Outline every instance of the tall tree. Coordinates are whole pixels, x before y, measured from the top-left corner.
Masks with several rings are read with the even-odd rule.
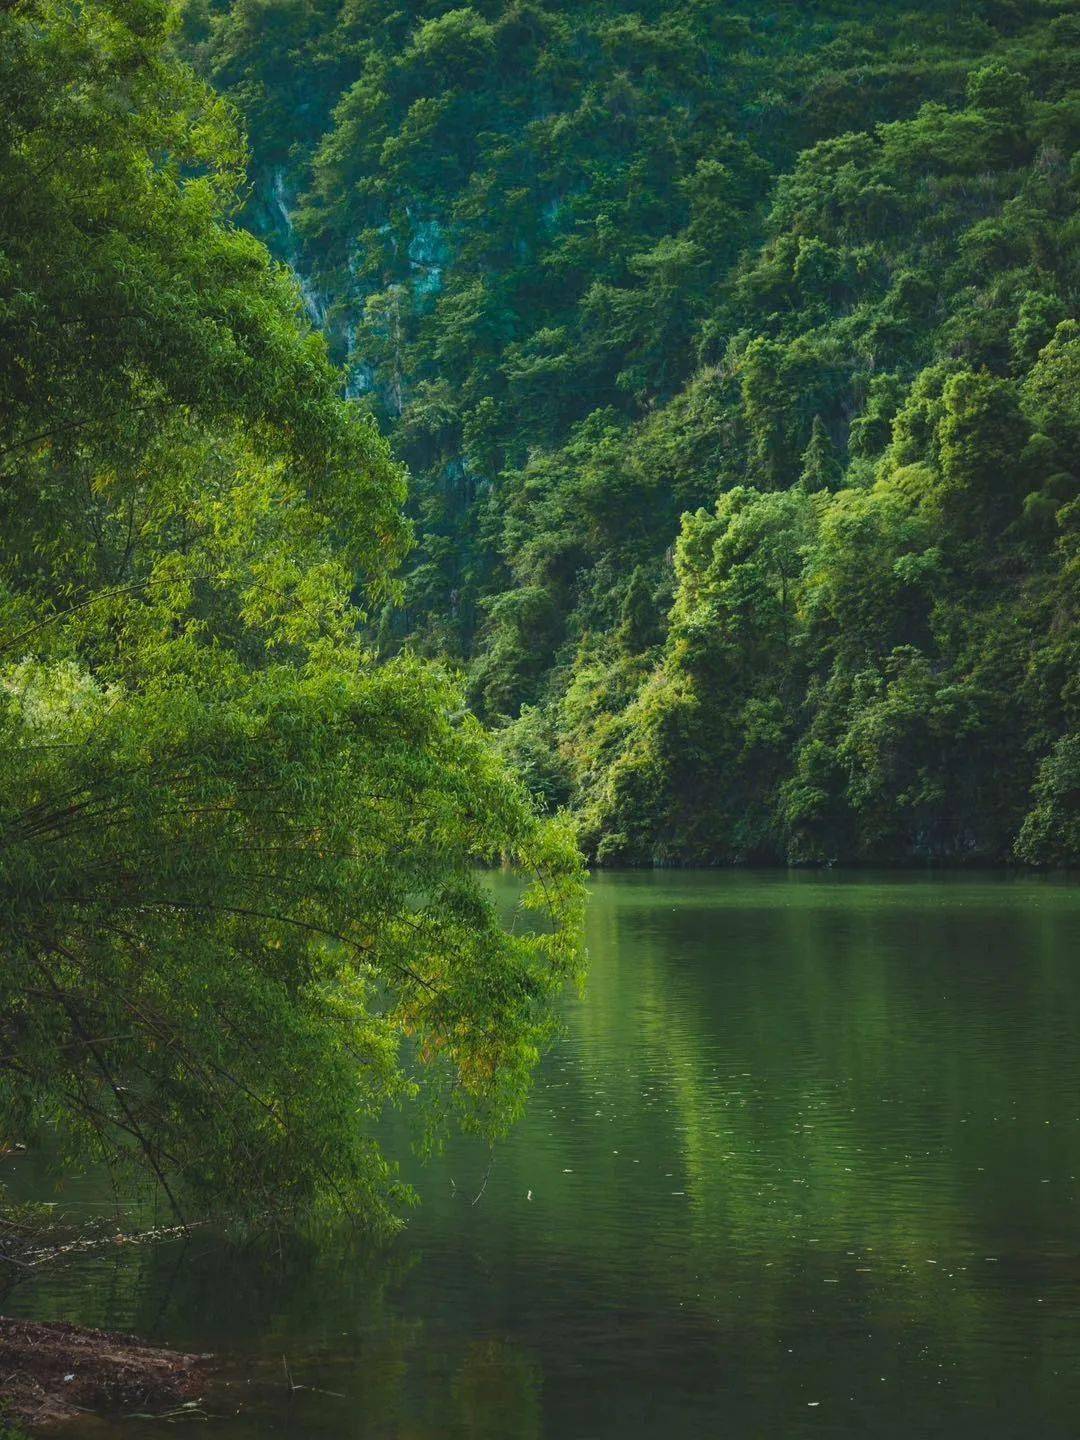
[[[348,401],[288,273],[232,221],[245,152],[231,110],[168,53],[165,6],[153,0],[22,0],[0,12],[0,815],[0,1130],[10,1141],[60,1132],[73,1155],[140,1172],[167,1189],[176,1205],[282,1211],[332,1199],[375,1220],[388,1218],[400,1191],[372,1130],[386,1103],[421,1103],[430,1126],[453,1118],[494,1135],[518,1112],[538,1049],[552,1030],[552,998],[578,967],[579,870],[573,838],[561,821],[540,822],[443,675],[406,660],[377,668],[357,638],[367,604],[384,596],[409,540],[400,513],[403,479],[371,424]],[[523,869],[536,924],[507,929],[476,867],[508,858]]]

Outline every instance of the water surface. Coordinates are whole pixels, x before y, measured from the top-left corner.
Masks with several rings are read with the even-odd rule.
[[[1077,1437],[1080,1421],[1080,887],[1031,878],[657,873],[597,877],[588,915],[591,973],[586,998],[566,1001],[566,1038],[546,1061],[527,1116],[486,1175],[487,1154],[462,1143],[415,1176],[425,1202],[392,1246],[377,1252],[343,1236],[257,1256],[210,1238],[92,1256],[8,1296],[7,1310],[105,1325],[228,1356],[230,1420],[209,1427],[221,1436],[415,1440],[838,1436]],[[135,1440],[175,1433],[174,1426],[129,1419],[118,1432]]]

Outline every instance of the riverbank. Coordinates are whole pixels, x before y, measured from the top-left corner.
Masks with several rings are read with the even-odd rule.
[[[146,1412],[162,1416],[196,1408],[210,1369],[211,1356],[186,1354],[145,1344],[133,1337],[61,1323],[42,1323],[0,1317],[0,1418],[37,1429],[63,1425],[87,1413]]]

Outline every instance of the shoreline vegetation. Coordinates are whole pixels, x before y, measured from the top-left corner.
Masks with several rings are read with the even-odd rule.
[[[274,1217],[281,1224],[329,1211],[390,1231],[414,1198],[376,1138],[379,1116],[397,1108],[424,1147],[459,1129],[495,1141],[521,1112],[538,1057],[555,1032],[555,999],[581,975],[582,863],[569,822],[541,816],[466,707],[446,667],[408,656],[380,665],[364,638],[365,617],[395,590],[394,572],[410,545],[403,472],[369,418],[342,394],[342,376],[305,318],[296,279],[236,222],[247,154],[235,112],[174,55],[172,7],[157,0],[19,0],[0,11],[0,941],[0,1148],[45,1146],[66,1170],[104,1166],[118,1194],[154,1191],[180,1224],[214,1215]],[[479,872],[504,862],[523,876],[522,915],[500,914]]]

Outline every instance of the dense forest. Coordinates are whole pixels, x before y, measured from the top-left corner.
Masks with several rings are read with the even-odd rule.
[[[417,544],[402,566],[403,589],[370,609],[367,636],[383,655],[429,655],[462,667],[470,704],[545,807],[574,811],[588,852],[599,862],[1072,862],[1080,858],[1080,557],[1077,140],[1080,135],[1080,7],[1072,0],[874,0],[744,7],[701,0],[478,0],[472,5],[361,0],[183,0],[173,44],[241,114],[251,139],[244,221],[300,273],[308,313],[409,475]]]

